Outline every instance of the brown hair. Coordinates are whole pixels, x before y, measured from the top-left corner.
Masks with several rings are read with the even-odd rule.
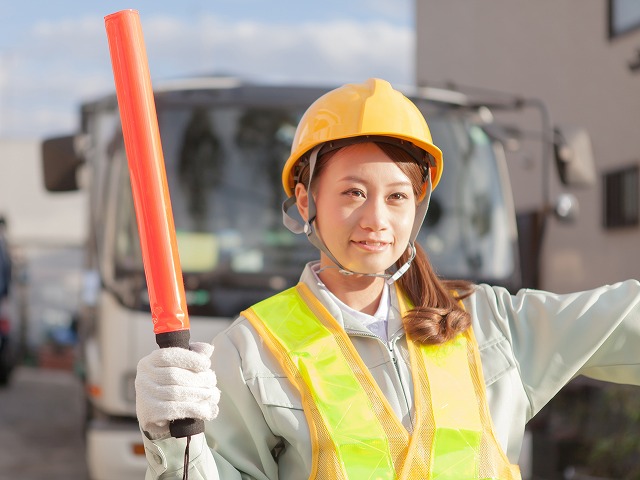
[[[473,293],[474,286],[471,282],[460,280],[443,280],[436,274],[431,265],[426,253],[420,245],[416,244],[416,255],[410,268],[397,281],[399,286],[406,294],[414,307],[406,313],[403,319],[406,333],[415,341],[422,344],[442,344],[468,329],[471,324],[471,318],[459,302]],[[423,181],[422,170],[414,158],[401,148],[392,144],[381,142],[374,142],[388,157],[392,159],[411,181],[416,199],[422,193]],[[314,171],[314,180],[319,177],[328,161],[339,150],[333,150],[318,158]],[[302,168],[299,181],[308,188],[309,174],[308,164]],[[409,252],[405,251],[396,263],[397,269],[409,259]]]

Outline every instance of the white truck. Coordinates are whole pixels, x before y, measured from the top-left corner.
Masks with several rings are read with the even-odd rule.
[[[281,168],[287,157],[296,125],[307,106],[329,88],[306,86],[249,84],[234,78],[216,77],[181,80],[156,87],[155,99],[190,317],[192,341],[208,341],[225,328],[242,309],[295,283],[304,263],[318,256],[304,236],[294,236],[281,223]],[[80,325],[82,378],[86,393],[87,462],[92,480],[141,479],[146,465],[135,415],[134,377],[138,360],[156,347],[152,326],[126,160],[115,93],[82,105],[79,133],[45,140],[42,147],[45,184],[50,191],[89,190],[85,283]],[[535,242],[519,242],[504,147],[514,130],[493,123],[490,108],[462,93],[445,89],[413,88],[404,92],[426,113],[435,142],[444,150],[445,174],[434,195],[420,239],[440,275],[504,285],[514,291],[523,285],[520,246]],[[563,177],[571,181],[574,164],[564,164]],[[495,106],[512,110],[522,107],[504,102]],[[567,144],[554,150],[567,151]]]

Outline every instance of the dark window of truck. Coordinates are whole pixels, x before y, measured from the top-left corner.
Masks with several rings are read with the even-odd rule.
[[[638,226],[640,222],[639,201],[639,168],[637,164],[629,167],[617,170],[604,174],[603,179],[603,214],[604,227],[609,229]]]

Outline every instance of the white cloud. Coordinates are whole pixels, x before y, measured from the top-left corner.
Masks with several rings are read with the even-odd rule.
[[[187,72],[228,72],[248,75],[254,78],[283,79],[294,81],[339,82],[345,80],[356,80],[374,73],[394,81],[410,83],[411,79],[414,50],[412,30],[380,22],[359,22],[342,20],[313,23],[309,22],[296,25],[272,24],[244,21],[229,23],[212,16],[201,18],[197,25],[176,25],[176,20],[171,26],[167,21],[149,22],[148,35],[148,51],[163,52],[158,54],[150,54],[150,64],[156,55],[163,57],[163,61],[157,61],[164,65],[175,64],[173,72],[159,72],[165,75],[181,70]]]
[[[175,17],[156,15],[145,18],[142,22],[151,73],[154,80],[193,74],[220,73],[235,74],[257,80],[330,84],[362,80],[370,76],[379,76],[396,83],[409,84],[413,82],[414,45],[412,28],[383,21],[332,20],[291,24],[228,19],[206,14],[195,20],[182,20]],[[9,67],[0,73],[4,88],[0,93],[0,135],[29,134],[41,135],[51,131],[59,132],[61,126],[76,127],[70,122],[80,101],[113,90],[113,81],[104,21],[92,17],[57,22],[49,21],[36,24],[22,43],[11,48]],[[377,0],[376,5],[388,6],[389,2]],[[6,119],[9,110],[13,119],[9,124]]]

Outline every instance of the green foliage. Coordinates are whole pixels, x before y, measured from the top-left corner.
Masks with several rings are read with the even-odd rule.
[[[592,413],[588,434],[592,439],[592,445],[587,464],[591,473],[600,476],[606,476],[618,479],[640,479],[640,391],[637,387],[622,385],[607,385],[595,399],[591,409]]]

